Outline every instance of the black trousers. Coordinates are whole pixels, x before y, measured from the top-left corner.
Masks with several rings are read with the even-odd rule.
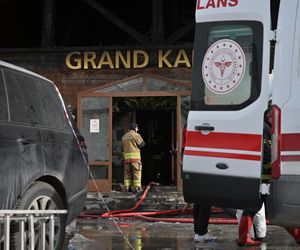
[[[242,216],[251,216],[252,220],[255,215],[257,213],[252,211],[247,210],[243,210]]]
[[[194,224],[194,232],[200,235],[203,235],[207,233],[208,232],[208,228],[209,220],[211,212],[211,206],[212,205],[203,203],[204,204],[194,204],[193,212]]]
[[[256,211],[243,210],[242,216],[251,216],[252,218],[256,215],[255,214],[260,210]],[[261,205],[262,207],[263,203],[266,203],[266,198],[267,200],[268,195],[264,195],[266,194],[262,195],[261,196]]]

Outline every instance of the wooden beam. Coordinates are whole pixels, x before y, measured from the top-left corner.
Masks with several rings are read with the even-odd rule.
[[[166,39],[165,42],[167,44],[173,44],[179,40],[182,37],[195,28],[195,24],[194,22],[190,22],[183,26],[178,30]]]
[[[168,22],[166,22],[166,24],[168,27],[167,31],[168,30],[171,33],[176,32],[179,27],[181,22],[180,18],[182,10],[180,5],[179,7],[179,0],[172,0],[172,4],[168,4],[167,7],[170,13],[170,17]]]
[[[79,11],[79,7],[78,2],[74,1],[74,6],[72,14],[65,27],[66,27],[63,37],[61,41],[61,46],[67,46],[65,45],[69,42],[69,38],[73,29],[75,21],[75,19],[77,19]]]
[[[54,47],[55,45],[55,37],[54,18],[54,1],[56,0],[43,0],[43,13],[42,30],[41,45],[43,48],[47,48]]]
[[[105,8],[98,2],[94,0],[84,0],[85,2],[98,12],[103,16],[113,23],[126,33],[136,40],[138,42],[141,44],[149,44],[149,40],[139,32],[123,21],[111,12]]]
[[[163,11],[163,1],[161,0],[153,0],[152,3],[152,43],[155,44],[162,44],[164,40],[164,30]]]

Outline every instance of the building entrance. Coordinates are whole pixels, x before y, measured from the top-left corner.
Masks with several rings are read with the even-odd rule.
[[[113,161],[112,170],[113,184],[123,183],[123,165],[122,158],[120,154],[121,150],[121,137],[128,129],[130,122],[138,123],[139,127],[139,132],[143,138],[146,144],[141,152],[143,168],[142,173],[142,184],[147,185],[151,182],[157,182],[163,185],[170,185],[175,183],[176,148],[176,117],[177,97],[133,97],[129,98],[113,98],[113,104],[114,108],[113,117]]]
[[[163,185],[175,184],[178,190],[182,190],[180,146],[181,142],[181,130],[186,121],[189,106],[190,86],[190,82],[180,82],[159,76],[150,74],[144,74],[138,75],[81,92],[78,96],[77,114],[78,120],[78,126],[82,134],[86,139],[89,161],[90,173],[90,178],[88,186],[88,191],[111,191],[113,188],[113,184],[123,183],[123,164],[121,154],[121,139],[123,135],[129,127],[130,123],[134,122],[139,124],[140,132],[147,145],[142,150],[142,161],[143,165],[142,178],[142,184],[145,185],[152,181],[157,181]]]
[[[142,152],[143,165],[142,182],[144,185],[148,185],[152,181],[160,183],[162,185],[167,185],[174,184],[174,151],[175,147],[174,143],[176,136],[175,125],[175,118],[176,110],[151,110],[147,111],[139,111],[137,114],[137,121],[141,129],[140,129],[147,144]]]

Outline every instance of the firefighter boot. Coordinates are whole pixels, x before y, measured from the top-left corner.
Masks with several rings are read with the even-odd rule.
[[[240,246],[257,246],[261,245],[262,242],[260,241],[252,240],[250,235],[250,231],[252,226],[252,220],[251,216],[241,216],[241,217],[238,230],[238,234],[239,238],[237,240],[237,244]]]

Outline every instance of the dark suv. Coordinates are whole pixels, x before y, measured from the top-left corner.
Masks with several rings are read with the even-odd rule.
[[[86,160],[77,137],[78,130],[71,119],[65,106],[62,98],[56,86],[49,80],[32,72],[23,69],[4,62],[0,61],[0,195],[0,210],[21,209],[41,210],[68,209],[68,215],[61,215],[55,223],[55,249],[61,249],[64,237],[65,225],[72,221],[82,209],[86,201],[88,170]],[[11,242],[12,248],[19,248],[18,242]]]

